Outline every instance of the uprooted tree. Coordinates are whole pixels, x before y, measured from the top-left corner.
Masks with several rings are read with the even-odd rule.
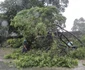
[[[20,12],[16,15],[12,21],[11,26],[14,26],[16,28],[17,32],[21,34],[26,38],[27,38],[28,41],[31,46],[40,48],[43,47],[43,48],[46,47],[52,46],[52,44],[54,41],[52,37],[55,35],[52,33],[56,31],[56,24],[55,26],[54,21],[56,21],[56,20],[60,22],[58,23],[62,26],[66,25],[65,24],[65,22],[66,18],[60,14],[59,15],[59,11],[55,8],[57,7],[46,7],[38,8],[40,7],[36,7],[26,10],[24,10]]]

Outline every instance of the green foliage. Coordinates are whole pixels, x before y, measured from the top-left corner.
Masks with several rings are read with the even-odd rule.
[[[39,38],[43,37],[44,37],[44,39],[45,39],[43,43],[40,44],[43,44],[47,43],[48,44],[46,41],[47,38],[46,37],[49,31],[50,31],[54,32],[56,27],[56,25],[54,25],[54,21],[57,20],[60,22],[60,21],[64,21],[63,22],[59,24],[62,25],[65,23],[65,17],[58,13],[60,12],[54,7],[46,7],[38,8],[40,7],[35,7],[27,10],[24,10],[20,12],[16,15],[12,21],[11,26],[14,26],[17,30],[18,32],[23,34],[23,36],[27,39],[30,44],[31,42],[31,45],[36,45],[36,43],[35,42],[40,39],[42,41],[43,41],[43,38],[41,39]],[[47,47],[49,46],[47,45],[46,45]],[[39,46],[39,43],[38,44]],[[42,46],[43,48],[43,45]]]
[[[81,38],[81,39],[84,44],[85,40],[85,36],[84,34]]]
[[[74,31],[81,31],[82,33],[85,32],[85,22],[84,24],[85,19],[82,17],[78,19],[73,20],[75,21],[74,22],[72,29]]]
[[[5,13],[3,14],[7,17],[5,17],[6,19],[9,23],[10,25],[11,19],[13,19],[18,12],[22,10],[29,9],[33,7],[43,7],[45,4],[46,3],[48,4],[46,5],[51,4],[56,7],[61,11],[64,11],[65,9],[65,7],[67,7],[69,1],[67,0],[60,0],[62,1],[56,0],[46,0],[48,1],[44,0],[4,0],[5,1],[0,3],[1,10]],[[10,26],[9,29],[10,33],[12,31],[16,31],[16,29],[14,29],[14,28]],[[61,20],[61,22],[62,22],[62,21]]]
[[[18,48],[22,45],[23,39],[8,39],[7,41],[8,45],[9,45],[14,48]]]
[[[7,19],[6,15],[2,14],[0,14],[0,19]]]
[[[6,59],[10,59],[11,58],[11,54],[7,55],[5,55],[4,58]]]
[[[85,48],[83,46],[82,48],[78,48],[78,49],[70,52],[70,54],[68,54],[70,57],[80,59],[85,59]]]
[[[73,59],[63,57],[55,58],[51,59],[53,58],[46,56],[47,57],[43,56],[39,57],[41,56],[35,56],[37,57],[32,56],[28,57],[30,56],[26,56],[23,58],[18,59],[20,60],[15,60],[16,65],[22,67],[37,67],[35,66],[44,67],[51,67],[55,66],[56,68],[56,66],[61,67],[74,67],[75,64],[75,67],[78,63],[77,60],[71,60]]]
[[[16,59],[20,57],[21,53],[21,49],[17,49],[10,54],[5,55],[4,58],[7,59]]]
[[[26,67],[24,68],[29,67],[58,67],[56,66],[61,67],[73,67],[78,65],[78,61],[74,59],[66,57],[59,57],[56,55],[52,57],[53,56],[49,55],[51,54],[44,51],[43,52],[39,50],[33,50],[29,51],[29,52],[25,54],[23,53],[24,54],[19,53],[19,51],[13,53],[10,55],[4,57],[9,58],[15,59],[14,62],[17,67],[24,67],[22,68]]]
[[[4,56],[5,59],[17,59],[19,57],[19,53],[12,53],[14,54],[9,54]]]
[[[13,18],[17,13],[18,12],[24,9],[27,9],[37,6],[41,7],[39,6],[44,6],[37,0],[32,0],[34,1],[30,0],[32,1],[28,0],[19,0],[21,1],[17,0],[6,0],[0,4],[0,5],[2,9],[2,10],[6,11],[5,15],[6,15],[9,22],[12,18],[13,20]]]

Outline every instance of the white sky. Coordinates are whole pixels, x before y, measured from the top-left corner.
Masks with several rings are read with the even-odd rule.
[[[5,0],[0,0],[0,2],[3,2]]]
[[[63,15],[67,18],[66,25],[66,29],[70,31],[73,25],[73,21],[77,18],[79,19],[80,17],[84,17],[85,19],[85,7],[84,9],[85,5],[85,0],[69,0],[69,4],[65,11]]]
[[[85,4],[85,0],[69,0],[69,5],[68,6],[63,14],[67,19],[66,22],[66,29],[70,31],[73,25],[73,21],[77,18],[79,19],[80,17],[84,17],[85,19],[85,14],[84,16],[85,12],[85,8],[84,10]],[[0,2],[3,1],[5,0],[0,0]]]

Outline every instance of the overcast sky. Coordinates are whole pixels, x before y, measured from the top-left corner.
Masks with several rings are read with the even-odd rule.
[[[80,17],[84,17],[85,19],[85,7],[84,9],[85,5],[85,0],[69,0],[69,4],[65,11],[64,16],[66,16],[67,19],[66,24],[67,28],[66,29],[70,30],[71,29],[73,25],[73,21],[77,18],[79,19]]]
[[[4,1],[5,0],[0,0],[0,2]]]
[[[84,9],[85,5],[85,0],[69,0],[69,4],[65,11],[63,15],[67,18],[66,23],[66,29],[70,31],[73,25],[73,21],[77,18],[79,19],[80,17],[84,17],[85,19],[85,9],[84,11],[85,7]],[[0,1],[4,1],[5,0],[0,0]]]

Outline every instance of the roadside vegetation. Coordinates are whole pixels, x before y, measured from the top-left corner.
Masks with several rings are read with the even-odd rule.
[[[74,67],[78,65],[78,59],[84,59],[85,57],[85,52],[84,48],[81,48],[83,47],[73,50],[70,48],[69,47],[67,51],[66,49],[68,48],[61,46],[61,48],[58,47],[58,43],[57,43],[58,41],[54,34],[56,26],[55,27],[54,21],[57,19],[59,21],[63,20],[61,21],[65,22],[65,17],[58,13],[60,12],[54,7],[46,7],[38,8],[40,7],[36,7],[34,8],[33,8],[26,10],[21,11],[15,16],[10,25],[14,27],[19,35],[19,32],[20,34],[21,32],[24,37],[20,39],[8,39],[7,42],[10,46],[10,47],[14,48],[14,47],[19,49],[17,50],[11,54],[4,56],[4,58],[9,59],[14,59],[13,63],[18,67],[24,67],[22,68],[27,67],[70,67],[68,68]],[[26,38],[29,44],[30,47],[31,45],[31,49],[26,53],[22,53],[21,50],[23,46],[23,42],[24,38]],[[51,30],[51,31],[49,34],[48,32]],[[63,25],[61,22],[60,25]]]
[[[65,32],[62,30],[60,30],[59,25],[61,28],[65,28],[66,17],[61,14],[61,12],[64,12],[65,8],[66,6],[67,8],[68,0],[62,1],[64,0],[59,1],[59,0],[56,1],[56,5],[54,0],[50,0],[53,5],[54,6],[44,6],[44,1],[46,0],[41,0],[41,2],[37,0],[24,0],[20,1],[20,2],[17,0],[5,0],[4,3],[1,3],[1,6],[6,12],[0,16],[0,18],[6,19],[9,23],[8,30],[8,33],[9,33],[13,32],[17,34],[17,36],[22,36],[22,38],[14,38],[14,36],[10,38],[11,37],[6,37],[6,35],[5,33],[3,37],[3,30],[5,32],[7,32],[7,31],[3,29],[2,28],[4,28],[2,25],[1,27],[2,30],[0,33],[2,33],[0,36],[0,43],[5,44],[6,47],[16,48],[18,49],[9,54],[4,56],[4,58],[9,59],[13,59],[13,64],[15,64],[17,68],[35,67],[70,67],[68,68],[74,67],[78,65],[78,59],[85,59],[85,47],[80,45],[80,43],[75,41],[78,41],[73,38],[72,39],[77,46],[77,48],[75,49],[70,48],[66,45],[67,41],[66,37],[65,39],[65,34],[63,38],[60,32]],[[26,39],[29,45],[30,49],[27,53],[22,53],[23,41],[25,39]],[[84,36],[81,38],[82,42],[85,42],[85,36]],[[5,42],[5,43],[2,42],[6,41]],[[18,3],[19,2],[19,6]],[[58,34],[59,32],[60,34]],[[68,39],[70,39],[69,37]],[[62,42],[63,41],[65,42]]]
[[[4,58],[9,59],[14,59],[13,63],[19,68],[22,67],[24,68],[29,67],[70,67],[68,68],[74,67],[78,65],[78,60],[76,59],[71,58],[66,56],[62,56],[60,57],[56,55],[58,54],[52,55],[51,54],[49,51],[48,53],[44,51],[43,52],[40,50],[31,50],[27,53],[22,53],[24,54],[20,53],[19,49],[18,51],[11,53],[13,54],[9,54],[5,56],[4,57]]]

